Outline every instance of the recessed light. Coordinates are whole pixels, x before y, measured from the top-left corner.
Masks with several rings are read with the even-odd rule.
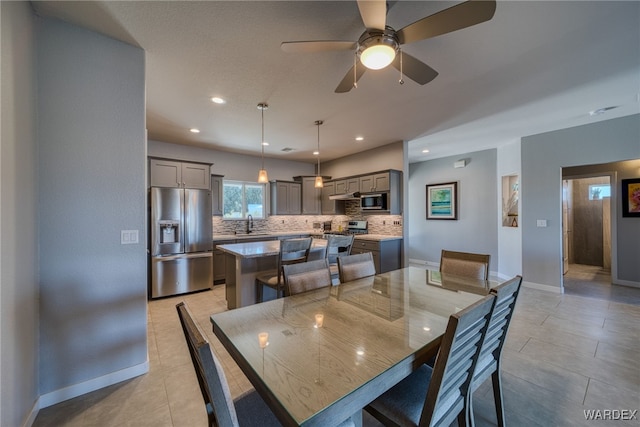
[[[429,153],[429,150],[428,149],[424,149],[423,151],[422,149],[422,153]]]
[[[196,128],[191,128],[190,131],[192,133],[200,133],[200,130]]]
[[[318,151],[314,151],[313,154],[314,155],[319,155],[319,152]]]
[[[263,141],[262,144],[264,146],[269,146],[269,143],[265,141]]]
[[[363,141],[364,139],[364,137],[360,136],[358,136],[354,139],[357,141]]]
[[[214,103],[219,104],[223,104],[227,102],[222,98],[218,97],[217,97],[212,97],[211,100]]]

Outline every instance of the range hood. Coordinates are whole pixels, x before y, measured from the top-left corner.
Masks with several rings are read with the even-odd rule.
[[[360,192],[353,192],[351,193],[347,193],[329,196],[330,201],[331,200],[349,200],[360,199]]]

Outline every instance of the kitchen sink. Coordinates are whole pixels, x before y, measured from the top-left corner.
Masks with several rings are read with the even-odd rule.
[[[265,236],[270,235],[270,233],[260,232],[252,232],[250,233],[235,233],[236,236],[244,237],[255,236]]]

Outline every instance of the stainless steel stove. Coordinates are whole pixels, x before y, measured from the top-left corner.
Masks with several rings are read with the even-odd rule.
[[[342,231],[335,231],[333,230],[329,231],[325,231],[324,235],[325,234],[337,234],[341,235],[362,234],[368,234],[368,221],[349,221],[347,225],[347,229]]]

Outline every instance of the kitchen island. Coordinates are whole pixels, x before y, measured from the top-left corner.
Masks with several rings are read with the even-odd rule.
[[[255,304],[256,300],[256,291],[255,278],[261,272],[277,269],[277,258],[280,248],[280,240],[265,241],[220,245],[216,247],[225,254],[226,281],[225,290],[228,309],[232,309]],[[324,258],[326,249],[326,240],[320,239],[313,239],[309,257],[309,261]]]

